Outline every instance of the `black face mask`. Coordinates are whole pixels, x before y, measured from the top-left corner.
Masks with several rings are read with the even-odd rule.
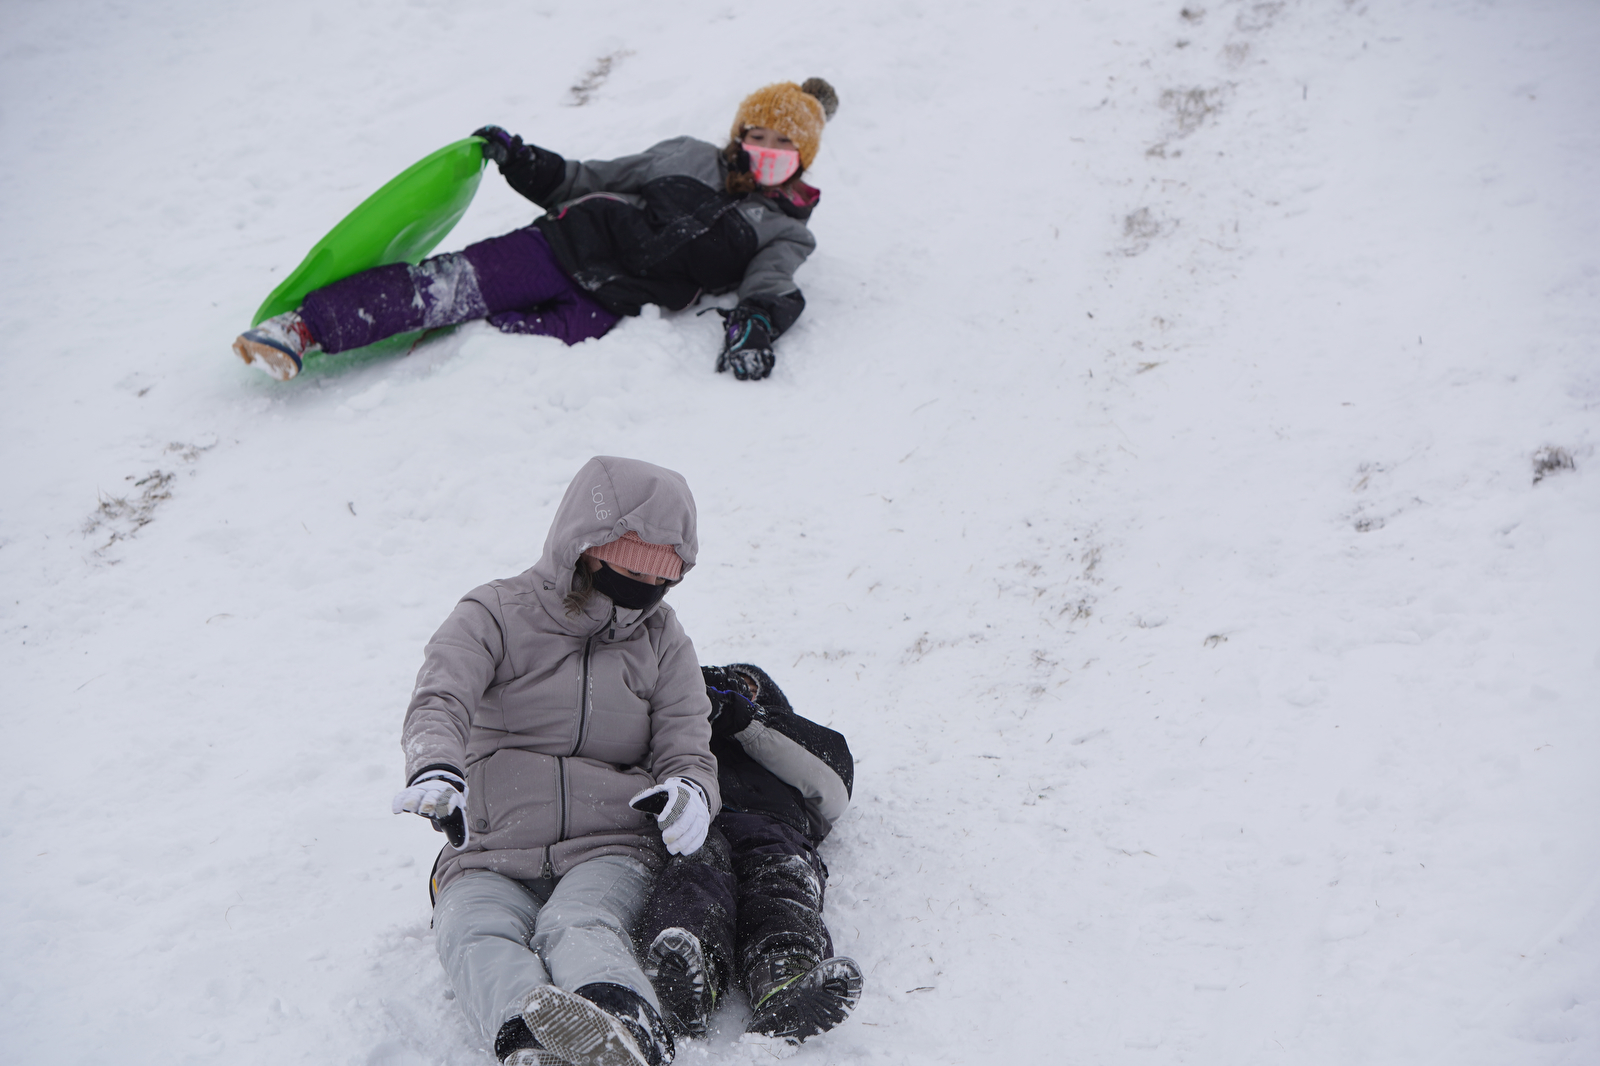
[[[599,569],[591,573],[590,578],[593,588],[608,597],[616,607],[631,610],[643,610],[659,603],[670,586],[667,582],[659,585],[647,584],[617,572],[603,563]]]

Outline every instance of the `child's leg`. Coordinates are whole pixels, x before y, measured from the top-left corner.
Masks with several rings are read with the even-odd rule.
[[[540,230],[533,226],[470,246],[462,253],[472,264],[478,275],[491,323],[504,332],[553,336],[570,345],[603,336],[621,319],[597,303],[562,271]]]
[[[846,1019],[860,998],[863,976],[854,960],[833,956],[832,942],[821,915],[827,870],[804,833],[767,816],[731,814],[725,826],[739,880],[737,938],[741,981],[751,1000],[752,1014],[746,1032],[793,1045],[832,1029]]]
[[[712,992],[719,997],[726,988],[726,979],[733,969],[736,904],[736,889],[728,843],[718,828],[720,814],[700,850],[689,856],[672,856],[661,873],[639,923],[637,940],[642,952],[646,952],[665,929],[682,928],[697,937],[704,955],[713,962],[715,985]]]
[[[505,1021],[518,1016],[523,1001],[534,988],[551,981],[545,966],[527,944],[540,907],[536,896],[517,881],[489,871],[469,871],[450,883],[439,895],[435,905],[434,923],[438,953],[463,1010],[488,1042],[494,1040]]]
[[[573,345],[605,335],[621,318],[608,311],[574,286],[572,292],[545,302],[533,309],[503,312],[489,316],[489,322],[502,332],[551,336]]]
[[[759,961],[774,955],[798,955],[808,957],[813,964],[832,956],[832,941],[821,915],[827,871],[810,842],[799,830],[766,815],[726,812],[718,817],[729,842],[738,883],[737,910],[737,956],[740,979],[745,982]]]
[[[460,252],[433,257],[416,266],[393,264],[360,273],[308,294],[299,310],[314,339],[329,353],[361,347],[400,333],[458,324],[477,318],[551,305],[570,309],[553,314],[549,328],[525,330],[558,336],[570,343],[605,333],[618,319],[588,298],[561,270],[541,233],[529,227],[472,245]]]
[[[450,253],[425,260],[420,265],[394,264],[358,273],[306,295],[299,313],[324,352],[334,353],[359,348],[405,332],[457,324],[488,314],[474,269],[461,253]]]
[[[462,253],[475,269],[492,324],[503,331],[553,336],[570,345],[605,335],[621,319],[597,303],[561,269],[542,232],[535,226],[531,226],[469,246]]]

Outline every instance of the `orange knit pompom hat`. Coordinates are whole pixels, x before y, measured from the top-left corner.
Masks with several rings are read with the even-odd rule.
[[[776,130],[794,143],[799,153],[802,169],[810,166],[818,151],[824,126],[836,111],[838,104],[836,92],[828,82],[820,78],[809,78],[804,83],[782,82],[766,86],[749,95],[738,108],[731,131],[732,139],[739,140],[748,128],[761,127]]]
[[[631,529],[620,538],[606,544],[588,548],[582,554],[596,558],[636,572],[662,577],[670,581],[677,581],[682,576],[682,560],[672,546],[646,543]]]

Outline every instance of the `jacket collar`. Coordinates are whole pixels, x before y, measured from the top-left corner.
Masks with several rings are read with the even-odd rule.
[[[808,219],[820,200],[820,191],[801,180],[793,183],[793,188],[786,190],[777,187],[761,193],[787,215],[803,221]]]
[[[608,597],[596,592],[591,594],[582,611],[575,614],[568,614],[564,601],[571,587],[572,570],[567,570],[557,581],[544,578],[539,581],[537,596],[547,615],[561,631],[575,637],[588,638],[598,636],[604,644],[626,639],[653,614],[662,609],[664,600],[642,610],[616,609]]]

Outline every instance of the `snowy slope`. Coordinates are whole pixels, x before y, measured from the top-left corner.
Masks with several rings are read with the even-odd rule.
[[[1600,913],[1596,423],[1600,218],[1594,199],[1600,10],[1584,0],[1398,0],[1394,3],[813,4],[802,9],[716,4],[11,2],[0,35],[0,290],[5,369],[0,566],[10,748],[0,903],[0,1055],[6,1062],[466,1064],[491,1062],[457,1013],[433,953],[424,880],[440,838],[387,808],[400,777],[398,725],[425,639],[465,589],[532,564],[566,480],[592,454],[632,454],[682,470],[700,500],[703,564],[673,597],[704,661],[763,663],[803,711],[846,732],[860,760],[855,806],[828,844],[830,927],[869,975],[861,1009],[795,1063],[1589,1063],[1600,1059]],[[809,306],[765,384],[714,376],[715,317],[648,314],[577,350],[470,325],[402,357],[331,360],[283,386],[244,368],[226,349],[262,297],[346,209],[414,159],[490,120],[570,155],[607,158],[683,132],[718,140],[739,97],[764,81],[826,75],[842,96],[817,169],[819,251],[801,274]],[[526,223],[532,211],[491,173],[451,247]],[[735,1011],[681,1063],[749,1063]],[[1535,456],[1550,447],[1576,462],[1535,482]]]

